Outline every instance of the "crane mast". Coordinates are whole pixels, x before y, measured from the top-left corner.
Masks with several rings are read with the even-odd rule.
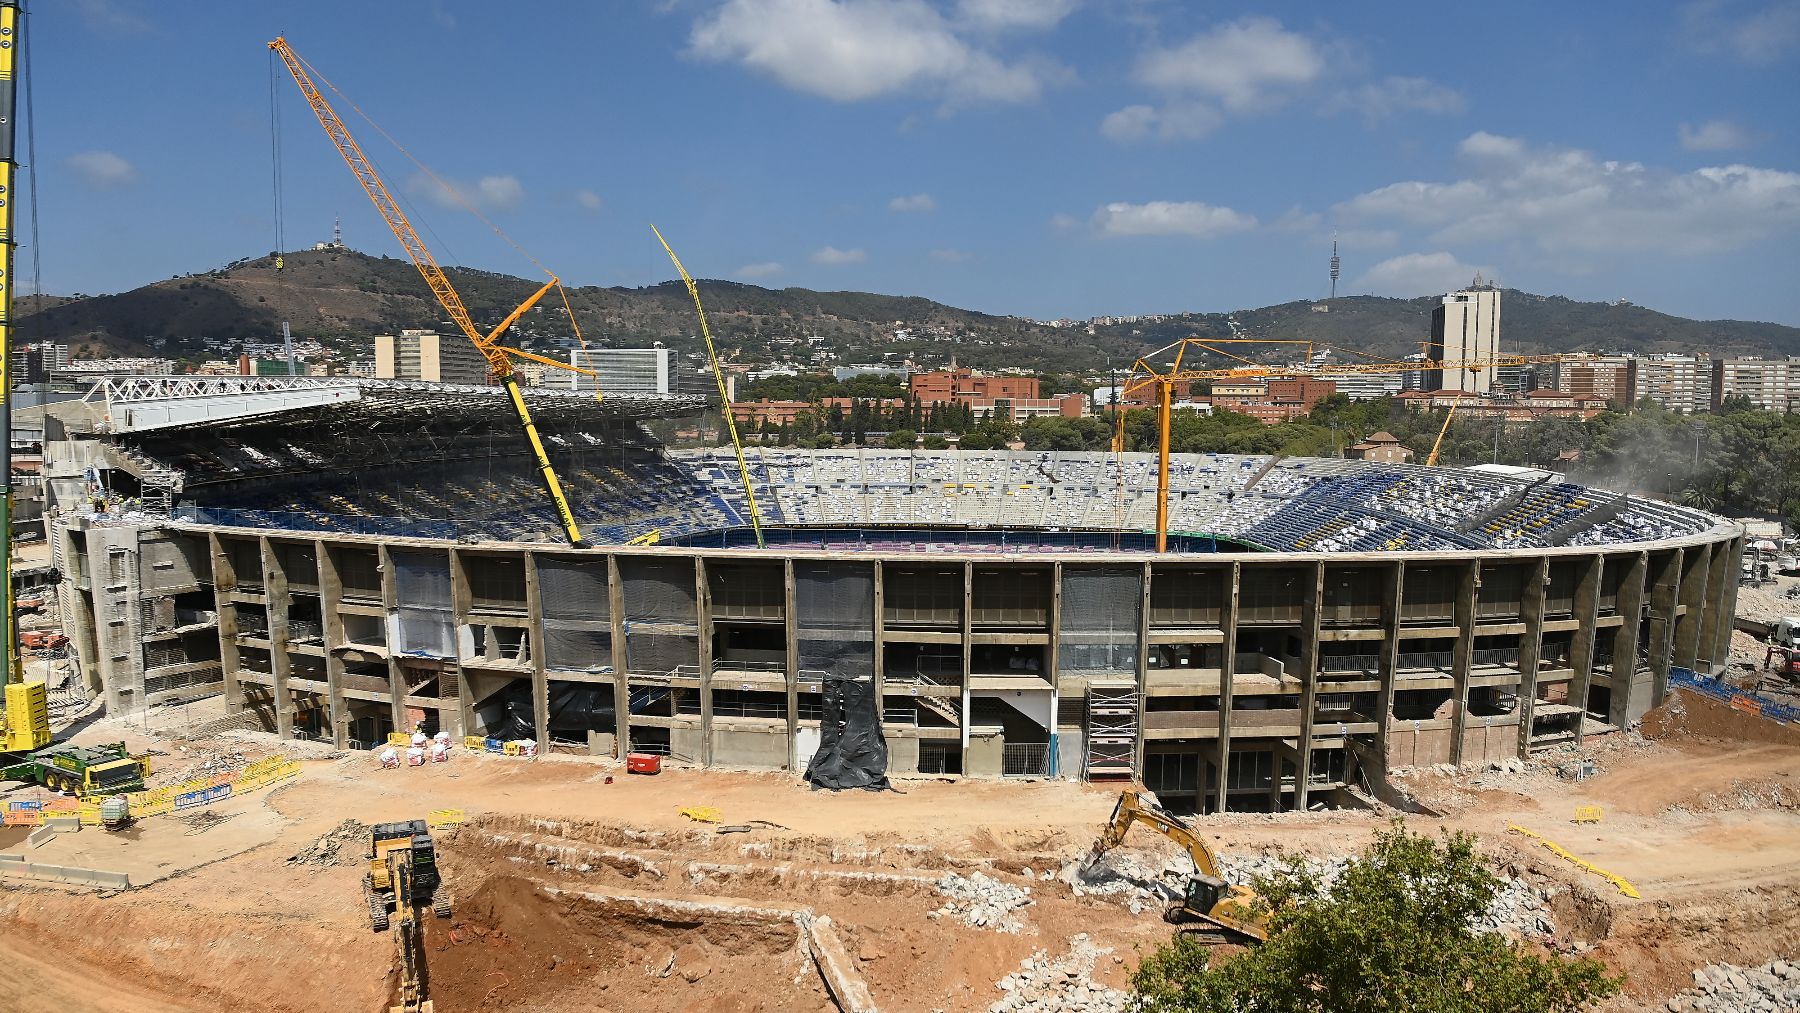
[[[10,350],[12,337],[14,243],[14,199],[16,95],[21,21],[17,0],[0,1],[0,414],[8,432],[0,441],[0,480],[6,484],[0,503],[0,580],[3,584],[4,600],[0,602],[0,637],[4,642],[4,670],[0,672],[0,687],[24,680],[17,630],[12,571],[14,491],[11,461],[11,429],[12,411]]]
[[[584,548],[585,543],[518,383],[511,359],[518,355],[564,369],[571,366],[501,345],[497,339],[560,282],[554,276],[490,332],[484,333],[474,322],[462,298],[410,222],[357,141],[312,80],[307,65],[281,36],[267,44],[280,58],[332,142],[451,320],[472,341],[488,363],[491,371],[506,390],[534,456],[534,463],[569,543]]]

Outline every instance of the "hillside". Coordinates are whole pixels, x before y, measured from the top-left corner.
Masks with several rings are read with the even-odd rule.
[[[202,338],[272,340],[285,317],[298,337],[321,340],[351,355],[365,354],[368,336],[402,327],[442,327],[443,316],[408,261],[341,250],[289,253],[279,280],[269,257],[244,260],[212,272],[175,278],[118,294],[22,304],[18,340],[56,340],[76,346],[76,355],[151,354],[190,359],[206,358]],[[776,290],[724,281],[701,281],[702,295],[721,347],[747,361],[769,361],[793,346],[785,340],[821,336],[846,360],[890,351],[982,367],[1022,366],[1048,372],[1090,371],[1109,356],[1117,362],[1190,334],[1223,338],[1232,332],[1225,313],[1192,313],[1111,326],[1058,328],[946,306],[924,298],[792,288]],[[1772,355],[1800,354],[1800,328],[1735,321],[1691,321],[1635,306],[1584,302],[1507,290],[1502,320],[1508,350],[1540,352],[1598,349],[1658,352],[1696,349]],[[1312,302],[1294,302],[1230,314],[1249,336],[1314,340],[1396,357],[1415,350],[1428,333],[1433,300],[1354,296],[1333,300],[1329,312],[1315,312]],[[679,282],[641,288],[572,287],[568,295],[588,339],[625,345],[662,341],[685,352],[698,349],[691,303]],[[478,322],[496,322],[538,287],[539,282],[490,272],[450,267],[449,273]],[[513,338],[528,348],[568,334],[562,312],[549,300],[519,323]],[[909,339],[894,341],[896,325],[911,330]]]

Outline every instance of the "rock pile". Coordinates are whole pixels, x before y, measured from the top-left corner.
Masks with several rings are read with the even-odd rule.
[[[341,864],[352,864],[363,855],[362,841],[366,840],[369,829],[366,825],[352,819],[347,819],[313,843],[287,859],[287,865],[306,865],[329,866]],[[344,850],[346,844],[350,845],[348,852]]]
[[[945,904],[928,915],[933,918],[954,917],[973,927],[984,928],[1011,934],[1019,933],[1023,926],[1022,921],[1011,913],[1032,903],[1029,887],[1018,887],[978,872],[965,876],[949,871],[936,882],[937,891],[950,899]]]
[[[1800,1008],[1800,965],[1784,960],[1777,960],[1758,968],[1748,968],[1727,964],[1715,964],[1693,972],[1695,987],[1668,1000],[1666,1007],[1672,1013],[1692,1013],[1699,1010],[1708,1013],[1785,1013]]]
[[[1095,946],[1084,932],[1071,938],[1069,954],[1052,959],[1040,948],[1022,962],[1019,969],[1003,978],[995,985],[1005,994],[988,1007],[989,1013],[1121,1013],[1129,1007],[1130,993],[1105,986],[1092,980],[1093,969],[1099,958],[1111,953],[1111,949]]]

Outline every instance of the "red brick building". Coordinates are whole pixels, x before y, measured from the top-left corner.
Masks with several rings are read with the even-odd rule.
[[[791,425],[802,415],[815,412],[821,415],[828,415],[834,407],[848,415],[859,399],[844,397],[828,397],[815,402],[792,400],[765,400],[737,402],[732,405],[733,417],[741,424],[759,420],[766,425]],[[879,406],[883,411],[903,407],[905,403],[901,398],[879,399],[860,399],[866,404]]]
[[[1299,377],[1269,379],[1265,382],[1247,382],[1215,385],[1212,398],[1215,409],[1226,409],[1256,418],[1268,425],[1293,421],[1310,412],[1316,404],[1336,392],[1336,381]]]
[[[968,368],[914,373],[909,379],[911,395],[922,404],[953,402],[969,403],[973,408],[976,400],[1019,399],[1029,400],[1041,398],[1040,382],[1036,377],[1002,376],[979,374]]]

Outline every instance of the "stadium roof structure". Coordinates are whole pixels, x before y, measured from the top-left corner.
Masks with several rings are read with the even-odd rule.
[[[145,433],[159,430],[261,426],[278,417],[331,415],[336,422],[392,423],[405,417],[459,417],[469,424],[511,424],[514,412],[502,387],[348,377],[228,376],[141,376],[107,378],[97,382],[82,399],[96,413],[94,432],[118,434]],[[540,425],[547,430],[573,425],[636,420],[693,414],[707,406],[705,395],[614,394],[600,398],[589,392],[525,387],[524,398]]]

